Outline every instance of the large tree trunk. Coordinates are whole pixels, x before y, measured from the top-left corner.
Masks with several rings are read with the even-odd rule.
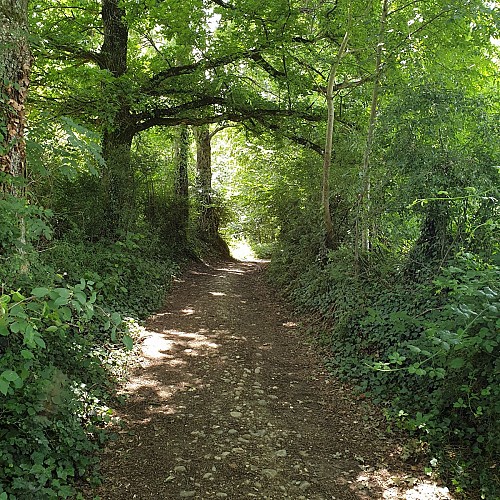
[[[213,205],[212,194],[212,179],[211,156],[211,137],[208,125],[195,128],[196,147],[197,157],[196,156],[198,198],[200,206],[199,211],[198,229],[202,238],[208,240],[213,239],[218,232],[219,221],[218,220],[218,215]]]
[[[26,119],[25,106],[29,84],[30,73],[32,58],[27,37],[28,26],[27,17],[27,8],[28,0],[0,0],[0,176],[0,196],[11,195],[21,199],[25,193],[26,161],[26,149],[24,137],[24,131]],[[18,215],[19,235],[19,251],[21,258],[20,268],[21,272],[28,272],[29,264],[25,257],[24,246],[26,242],[26,228],[24,218]]]
[[[0,169],[8,177],[0,179],[4,192],[8,192],[16,196],[23,196],[24,180],[26,173],[26,151],[24,138],[25,116],[25,101],[27,96],[32,58],[27,38],[27,0],[0,0]]]
[[[107,236],[115,237],[118,231],[129,229],[135,218],[134,173],[131,164],[131,148],[134,132],[127,96],[116,82],[109,84],[104,84],[102,91],[109,100],[110,104],[105,121],[102,144],[102,152],[106,165],[103,175],[103,198],[105,218],[104,228]],[[125,12],[119,5],[119,0],[102,0],[102,14],[104,38],[100,53],[102,62],[101,67],[109,71],[115,78],[119,78],[127,72],[127,59],[128,27],[125,21]]]
[[[104,213],[103,236],[115,237],[119,230],[127,230],[133,222],[135,217],[135,198],[134,193],[135,183],[134,174],[131,164],[131,149],[133,133],[118,128],[103,132],[102,153],[106,163],[102,177],[102,198]]]
[[[196,165],[197,167],[197,184],[199,207],[198,229],[200,238],[210,245],[216,252],[225,257],[229,257],[229,248],[219,233],[220,219],[220,208],[214,203],[212,185],[212,169],[211,146],[211,140],[214,135],[210,133],[209,124],[195,128],[195,133],[197,157]]]

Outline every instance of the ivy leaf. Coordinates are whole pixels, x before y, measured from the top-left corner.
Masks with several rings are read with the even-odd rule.
[[[122,340],[127,350],[132,350],[133,348],[133,339],[128,335],[124,335]]]
[[[465,362],[463,358],[457,357],[459,358],[454,358],[449,364],[450,367],[456,369],[458,369],[464,366]]]

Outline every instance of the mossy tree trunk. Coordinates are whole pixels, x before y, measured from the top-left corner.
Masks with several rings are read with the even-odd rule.
[[[197,157],[196,161],[197,175],[197,186],[199,207],[198,226],[198,233],[201,239],[210,245],[216,252],[222,256],[229,256],[229,248],[219,233],[220,219],[220,208],[214,200],[212,185],[212,158],[211,141],[213,136],[219,129],[211,133],[208,125],[204,125],[196,128],[195,133]]]
[[[102,153],[106,165],[103,172],[103,190],[102,197],[104,222],[103,227],[106,236],[115,237],[119,231],[128,230],[135,219],[134,172],[131,163],[131,145],[135,132],[126,90],[122,86],[120,79],[127,71],[127,61],[128,27],[125,20],[125,13],[118,0],[103,0],[101,13],[104,37],[99,56],[101,68],[109,71],[115,79],[103,84],[102,92],[108,97],[110,104],[105,121],[102,143]]]
[[[32,58],[27,37],[27,8],[28,0],[0,0],[0,168],[5,177],[1,179],[3,191],[18,196],[24,196],[24,179],[26,175],[26,150],[24,138],[24,130],[26,117],[25,104],[28,90]]]
[[[0,187],[0,196],[13,196],[21,200],[25,195],[26,161],[26,148],[24,136],[26,117],[25,104],[29,87],[32,58],[27,35],[28,31],[27,11],[28,7],[28,0],[0,0]],[[17,213],[18,237],[21,272],[26,273],[29,268],[29,262],[25,255],[26,233],[26,227],[24,215]]]

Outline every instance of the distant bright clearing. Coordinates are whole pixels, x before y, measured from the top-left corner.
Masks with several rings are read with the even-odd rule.
[[[235,259],[242,261],[246,261],[255,260],[256,258],[255,254],[246,240],[234,240],[229,244],[230,248],[231,254]]]

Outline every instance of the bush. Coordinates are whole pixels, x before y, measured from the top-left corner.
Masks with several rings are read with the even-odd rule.
[[[49,265],[70,284],[81,277],[94,281],[104,304],[111,310],[136,318],[143,318],[161,306],[174,274],[179,270],[178,265],[168,256],[160,256],[152,249],[159,248],[150,235],[129,234],[122,239],[113,243],[106,242],[92,243],[80,241],[73,236],[59,242],[43,256],[45,263]]]
[[[462,254],[449,264],[432,283],[427,292],[439,301],[440,307],[426,311],[416,318],[405,318],[402,322],[403,331],[417,331],[418,335],[405,339],[392,328],[387,332],[397,338],[391,350],[386,350],[385,360],[373,364],[374,369],[401,372],[398,382],[402,390],[392,390],[398,396],[391,410],[391,415],[399,419],[405,427],[418,432],[431,446],[432,450],[450,471],[459,490],[480,484],[484,498],[493,498],[500,494],[498,479],[494,476],[496,453],[500,445],[500,362],[497,352],[499,342],[500,268],[482,262],[473,254]],[[425,396],[419,401],[415,395]],[[364,323],[369,327],[370,319]]]
[[[4,293],[0,297],[0,373],[0,413],[2,417],[0,428],[0,493],[8,494],[10,499],[25,498],[30,495],[36,498],[69,497],[74,493],[71,483],[77,478],[86,477],[95,460],[92,455],[102,439],[102,424],[110,420],[110,411],[107,406],[112,398],[113,381],[109,368],[109,362],[119,347],[116,343],[120,337],[127,346],[131,348],[131,338],[123,332],[120,314],[108,312],[97,305],[99,298],[93,283],[82,279],[76,286],[38,287],[24,295],[19,292]]]
[[[393,258],[393,266],[387,266],[388,258],[383,256],[384,265],[377,263],[375,251],[366,270],[348,250],[331,251],[326,259],[313,261],[297,252],[297,247],[285,246],[271,265],[271,277],[279,276],[279,284],[301,309],[315,312],[320,319],[315,329],[319,342],[331,352],[326,363],[333,373],[345,380],[357,381],[359,390],[385,406],[388,418],[416,435],[425,442],[433,458],[432,463],[455,484],[457,491],[480,490],[484,498],[498,498],[500,491],[496,472],[496,452],[500,444],[500,364],[497,353],[498,349],[500,268],[471,253],[460,253],[436,275],[430,268],[419,273],[418,281],[408,279]]]
[[[53,242],[39,254],[28,243],[37,241],[36,225],[30,224],[26,244],[18,245],[19,233],[12,232],[12,244],[6,245],[0,254],[2,291],[0,303],[0,499],[69,497],[75,494],[74,483],[78,480],[96,481],[95,468],[95,452],[106,438],[105,426],[113,414],[109,407],[115,400],[116,382],[133,342],[128,329],[133,320],[121,321],[124,316],[143,317],[162,303],[177,266],[168,258],[155,253],[146,237],[130,235],[114,243],[86,243],[69,239]],[[33,210],[32,220],[39,218],[43,211]],[[10,225],[16,230],[19,226],[18,221]],[[24,221],[29,222],[26,211]]]

